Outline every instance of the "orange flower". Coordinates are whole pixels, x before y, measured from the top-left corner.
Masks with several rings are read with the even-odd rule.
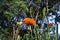
[[[28,24],[35,25],[36,25],[36,21],[34,19],[30,18],[25,18],[23,21]]]
[[[53,26],[53,24],[52,23],[48,23],[47,26]]]

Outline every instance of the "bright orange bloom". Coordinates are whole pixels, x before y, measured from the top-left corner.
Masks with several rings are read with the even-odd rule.
[[[47,26],[53,26],[53,24],[52,23],[48,23]]]
[[[25,18],[23,21],[28,24],[35,25],[36,25],[36,21],[34,19],[30,18]]]

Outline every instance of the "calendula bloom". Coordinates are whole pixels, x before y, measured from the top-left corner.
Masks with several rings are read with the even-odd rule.
[[[47,26],[53,26],[53,24],[52,23],[48,23]]]
[[[35,25],[36,25],[36,21],[34,19],[30,18],[25,18],[23,21],[28,24]]]
[[[19,25],[22,25],[24,23],[21,21],[16,23]]]

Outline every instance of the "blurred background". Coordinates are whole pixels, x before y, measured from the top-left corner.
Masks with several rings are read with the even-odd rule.
[[[0,0],[0,40],[60,40],[60,0]],[[26,19],[27,18],[29,19]]]

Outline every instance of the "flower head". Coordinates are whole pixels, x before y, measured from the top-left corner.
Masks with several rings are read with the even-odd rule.
[[[23,21],[28,24],[35,25],[36,25],[36,21],[34,19],[30,18],[25,18]]]
[[[47,26],[53,26],[53,24],[52,23],[48,23]]]
[[[17,22],[18,25],[22,25],[23,24],[22,20],[21,22]]]

